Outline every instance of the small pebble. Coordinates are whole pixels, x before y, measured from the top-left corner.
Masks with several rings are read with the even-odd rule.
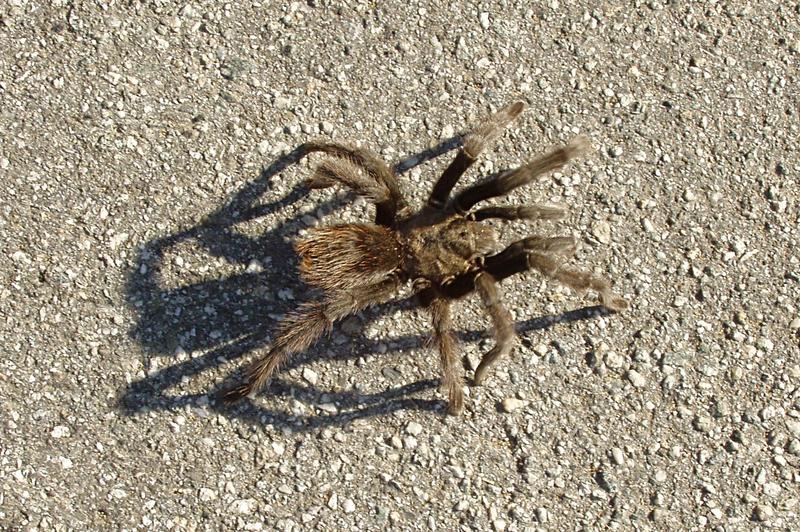
[[[324,402],[326,403],[321,403],[317,405],[320,410],[329,414],[334,414],[338,413],[338,409],[336,405],[334,403],[328,402]]]
[[[422,433],[423,427],[419,423],[412,421],[408,423],[405,429],[407,433],[413,436],[417,436]]]
[[[712,431],[714,427],[714,423],[713,419],[709,416],[697,416],[694,420],[693,424],[694,428],[700,432],[704,433],[708,433]]]
[[[203,487],[199,489],[198,496],[201,501],[208,502],[217,499],[217,492],[211,489]]]
[[[755,507],[754,516],[758,521],[765,522],[774,515],[774,509],[769,505],[765,504],[761,504]]]
[[[800,456],[800,439],[792,439],[789,443],[786,448],[787,452],[791,454],[796,456]]]
[[[765,407],[759,412],[759,417],[763,420],[761,421],[766,421],[772,419],[777,413],[777,409],[773,406],[770,405]]]
[[[792,435],[796,438],[800,438],[800,421],[792,419],[786,419],[785,423],[787,428]]]
[[[770,497],[776,497],[781,493],[782,489],[780,485],[774,482],[768,482],[764,484],[764,493]]]
[[[29,264],[31,263],[30,257],[24,252],[19,250],[11,254],[10,256],[12,260],[18,263]]]
[[[527,402],[522,400],[511,397],[507,397],[502,402],[502,408],[504,412],[509,413],[513,412],[525,406],[526,406]]]
[[[51,435],[55,439],[66,437],[70,435],[70,431],[68,427],[60,425],[53,428]]]
[[[592,234],[600,243],[607,244],[611,242],[611,227],[609,223],[605,221],[599,221],[594,224],[592,228]]]
[[[612,458],[615,464],[620,465],[624,464],[625,460],[623,450],[617,447],[611,449]]]
[[[271,446],[274,453],[279,456],[283,455],[285,451],[285,447],[282,443],[278,442],[272,442]]]
[[[304,368],[302,372],[303,378],[312,385],[316,385],[318,381],[318,374],[310,368]]]
[[[327,502],[327,506],[332,510],[336,510],[338,507],[338,497],[336,493],[333,493],[330,497]]]
[[[628,379],[634,387],[640,388],[646,386],[648,380],[636,370],[632,369],[628,371],[627,376]]]
[[[279,299],[284,301],[289,300],[295,300],[294,295],[292,290],[288,288],[282,288],[277,291],[277,296]]]
[[[259,273],[263,271],[263,266],[260,261],[253,259],[255,260],[251,260],[246,269],[247,274],[248,273]]]
[[[616,369],[622,368],[625,364],[625,358],[621,355],[614,351],[609,351],[605,354],[604,359],[605,363],[609,368]]]

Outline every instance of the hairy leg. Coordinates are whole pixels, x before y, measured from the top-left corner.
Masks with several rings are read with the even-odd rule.
[[[587,137],[580,136],[575,138],[566,145],[551,151],[516,169],[507,171],[492,179],[477,184],[462,191],[453,199],[452,206],[457,212],[466,213],[477,203],[487,199],[504,195],[519,187],[530,183],[548,172],[559,169],[570,160],[586,152],[591,148]]]
[[[434,338],[440,354],[440,360],[442,371],[442,387],[448,397],[448,414],[459,415],[464,409],[463,387],[463,378],[461,365],[459,364],[456,349],[456,339],[452,329],[452,323],[450,315],[450,301],[437,297],[432,300],[429,306],[432,318],[434,331]]]
[[[611,310],[619,311],[628,307],[628,301],[612,292],[609,281],[583,270],[566,268],[562,267],[563,260],[572,256],[575,251],[575,240],[571,237],[542,237],[534,236],[513,243],[500,253],[484,258],[483,269],[497,281],[501,281],[507,277],[533,269],[578,291],[589,289],[595,290],[599,294],[602,305]],[[477,288],[473,274],[463,274],[456,277],[439,290],[447,298],[459,298]]]
[[[307,186],[312,189],[319,189],[333,186],[337,183],[352,189],[358,194],[377,204],[384,203],[390,199],[390,192],[384,183],[364,175],[363,169],[348,159],[332,158],[324,161],[320,164],[310,178],[306,180]]]
[[[570,237],[551,237],[531,236],[513,243],[501,252],[495,255],[488,257],[484,260],[484,267],[495,279],[500,280],[529,269],[527,257],[530,252],[538,252],[568,258],[575,254],[576,246],[575,238]]]
[[[482,208],[468,214],[467,218],[476,221],[481,221],[492,218],[496,218],[510,221],[519,219],[538,220],[552,220],[564,218],[567,214],[567,210],[566,206],[557,204],[534,204],[523,206],[502,206]]]
[[[529,253],[527,259],[529,267],[536,269],[545,275],[579,292],[583,292],[587,289],[592,289],[598,293],[603,306],[614,311],[621,311],[628,307],[628,301],[624,298],[613,293],[609,281],[583,270],[576,269],[562,268],[559,263],[550,256],[540,253]]]
[[[294,312],[286,316],[279,326],[277,335],[268,354],[264,357],[250,365],[246,371],[246,382],[238,386],[221,391],[219,395],[225,403],[233,403],[261,389],[277,369],[288,360],[291,355],[304,351],[322,335],[329,332],[334,322],[370,305],[388,300],[398,289],[398,281],[393,278],[380,283],[366,286],[348,291],[329,294],[324,300],[304,303]]]
[[[506,356],[512,351],[516,337],[513,320],[509,312],[502,305],[498,291],[497,284],[490,274],[482,272],[475,278],[475,286],[493,323],[493,334],[495,338],[496,344],[490,351],[485,354],[475,372],[474,385],[480,385],[485,379],[488,369],[499,359]]]
[[[391,226],[394,222],[398,211],[407,205],[400,191],[396,176],[386,163],[375,154],[366,149],[350,147],[338,143],[316,142],[307,142],[302,147],[304,154],[315,152],[322,152],[347,161],[351,164],[361,168],[366,172],[370,179],[376,182],[376,186],[387,191],[388,199],[376,204],[376,223],[380,225]]]
[[[516,102],[502,108],[465,137],[460,151],[435,184],[427,202],[428,208],[443,209],[450,193],[460,178],[475,161],[481,152],[491,145],[502,133],[505,128],[520,114],[524,107],[523,102]]]

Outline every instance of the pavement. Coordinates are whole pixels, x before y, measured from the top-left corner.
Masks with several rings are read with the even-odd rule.
[[[0,524],[3,530],[795,530],[800,528],[800,281],[798,182],[800,6],[797,2],[483,2],[401,3],[349,2],[93,2],[8,0],[0,5]],[[343,191],[308,191],[301,185],[321,156],[300,157],[298,146],[309,140],[345,140],[373,149],[397,169],[407,198],[419,205],[454,154],[462,134],[488,114],[515,99],[527,102],[524,114],[464,178],[467,185],[585,133],[596,151],[507,199],[516,204],[556,200],[571,206],[565,221],[497,224],[506,243],[530,234],[575,235],[582,245],[572,264],[609,278],[632,306],[617,315],[599,310],[595,294],[577,294],[531,272],[502,282],[503,299],[517,321],[518,346],[481,387],[469,388],[463,416],[445,416],[437,354],[427,344],[430,322],[405,289],[394,302],[358,313],[284,368],[264,392],[236,408],[218,404],[213,393],[238,378],[245,363],[266,353],[280,317],[314,294],[299,280],[292,242],[312,226],[370,220],[373,207]],[[480,303],[474,295],[460,302],[454,315],[466,374],[493,344]]]

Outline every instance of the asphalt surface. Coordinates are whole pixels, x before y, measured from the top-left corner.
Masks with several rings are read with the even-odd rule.
[[[445,3],[305,2],[88,2],[7,0],[0,7],[0,526],[8,530],[795,530],[800,528],[800,226],[798,222],[800,6],[797,2],[449,2]],[[593,294],[576,294],[530,273],[503,282],[503,298],[517,321],[520,343],[482,387],[470,389],[463,417],[447,417],[438,387],[438,355],[426,345],[430,318],[414,306],[409,292],[341,323],[329,337],[289,363],[265,392],[235,409],[216,404],[214,391],[240,377],[239,368],[266,351],[279,318],[311,294],[298,278],[291,242],[312,225],[371,219],[373,207],[343,192],[304,190],[302,182],[320,156],[299,160],[297,146],[310,139],[348,140],[373,148],[400,171],[404,192],[420,203],[458,146],[459,135],[491,111],[519,98],[528,104],[525,112],[463,182],[514,166],[580,133],[590,136],[596,152],[511,197],[510,202],[560,201],[572,209],[564,221],[499,225],[506,243],[532,233],[579,236],[581,248],[573,263],[610,278],[633,305],[621,314],[602,313]],[[461,301],[454,318],[468,367],[493,345],[477,299]]]

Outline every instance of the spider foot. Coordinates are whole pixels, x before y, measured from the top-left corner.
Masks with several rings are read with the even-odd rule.
[[[251,391],[248,385],[244,384],[233,387],[224,389],[217,392],[216,397],[217,399],[226,405],[233,405],[248,396]]]
[[[449,399],[447,409],[447,415],[458,416],[463,413],[464,407],[464,402],[463,391],[459,390],[455,393],[450,392]]]
[[[627,309],[629,306],[629,302],[626,298],[617,295],[610,291],[600,292],[601,305],[606,308],[612,311],[618,312]]]

